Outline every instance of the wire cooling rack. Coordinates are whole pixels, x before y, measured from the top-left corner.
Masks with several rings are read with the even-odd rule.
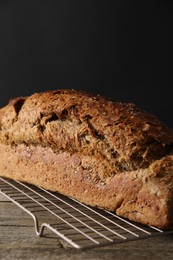
[[[90,248],[108,245],[155,236],[163,234],[173,233],[173,231],[166,232],[151,226],[145,226],[128,221],[110,212],[87,206],[71,198],[55,193],[24,183],[0,177],[0,192],[6,197],[21,208],[31,216],[34,221],[35,231],[38,236],[44,236],[46,228],[58,237],[68,243],[69,246],[77,249],[86,248]]]

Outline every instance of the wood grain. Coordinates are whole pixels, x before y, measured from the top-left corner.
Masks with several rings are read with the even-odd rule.
[[[37,237],[35,233],[33,221],[31,217],[26,213],[0,194],[0,259],[4,260],[9,259],[40,259],[44,260],[51,259],[51,260],[58,259],[74,260],[79,259],[85,260],[92,259],[96,260],[99,259],[121,259],[131,260],[138,259],[173,259],[173,235],[158,236],[158,237],[144,239],[136,241],[122,243],[107,247],[105,247],[89,250],[77,250],[69,248],[68,246],[56,237]]]

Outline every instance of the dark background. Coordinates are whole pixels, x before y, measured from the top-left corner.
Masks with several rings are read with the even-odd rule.
[[[172,38],[173,28],[173,8],[172,1],[136,1],[124,0],[118,1],[86,0],[64,0],[58,1],[18,0],[0,0],[0,7],[0,106],[5,105],[10,98],[28,95],[40,91],[62,88],[72,88],[84,90],[107,96],[119,101],[135,103],[142,108],[155,114],[167,124],[173,128],[172,111],[172,97],[173,75],[172,71],[173,51],[173,42]]]

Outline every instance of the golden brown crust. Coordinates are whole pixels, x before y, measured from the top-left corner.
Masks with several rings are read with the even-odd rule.
[[[0,110],[0,150],[4,152],[0,160],[0,175],[30,182],[36,185],[60,192],[66,195],[71,196],[87,204],[104,208],[114,211],[120,215],[139,222],[164,228],[172,226],[171,214],[173,213],[172,199],[173,189],[173,158],[171,154],[173,145],[173,131],[154,116],[141,110],[134,105],[111,101],[103,97],[97,96],[74,90],[59,90],[41,93],[37,93],[29,97],[23,97],[12,100],[8,105]]]
[[[169,176],[157,179],[157,172],[156,168],[163,164],[162,160],[156,162],[147,169],[139,171],[138,170],[124,173],[125,174],[120,173],[108,179],[106,184],[101,182],[95,183],[95,180],[90,177],[90,172],[87,170],[82,170],[80,164],[82,155],[78,154],[71,155],[67,153],[55,154],[51,148],[35,146],[31,146],[29,147],[24,144],[19,145],[16,147],[8,145],[0,144],[1,161],[0,166],[0,171],[3,176],[31,183],[37,186],[40,186],[53,191],[57,191],[63,194],[74,198],[87,204],[112,211],[126,218],[149,225],[153,225],[162,228],[168,228],[172,227],[172,186],[173,165],[171,163]],[[172,161],[172,158],[168,156],[165,162]]]

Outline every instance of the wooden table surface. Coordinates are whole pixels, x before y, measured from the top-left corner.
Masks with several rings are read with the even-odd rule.
[[[0,194],[0,260],[7,259],[13,260],[18,259],[33,259],[52,260],[57,259],[74,260],[81,259],[79,260],[104,259],[121,259],[131,260],[140,259],[161,259],[173,259],[173,235],[163,235],[155,237],[122,243],[100,248],[85,250],[72,249],[68,247],[57,238],[36,237],[33,220],[30,216],[17,206]]]

